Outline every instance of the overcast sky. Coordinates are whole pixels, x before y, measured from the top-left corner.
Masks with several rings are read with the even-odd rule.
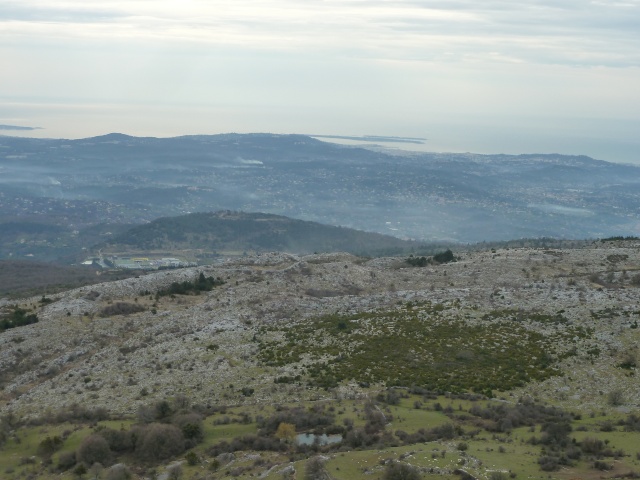
[[[12,135],[77,138],[117,131],[134,135],[162,136],[200,133],[257,132],[427,137],[426,150],[507,153],[552,152],[584,154],[607,160],[640,163],[640,0],[445,1],[321,0],[179,0],[0,0],[0,125],[43,127],[34,131],[0,131]]]

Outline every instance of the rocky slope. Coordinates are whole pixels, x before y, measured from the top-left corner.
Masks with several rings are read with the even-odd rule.
[[[364,387],[354,377],[328,389],[308,387],[303,370],[321,359],[309,358],[288,364],[264,362],[265,339],[284,342],[287,331],[316,321],[326,314],[347,316],[359,312],[394,312],[423,304],[444,306],[442,315],[461,319],[467,326],[480,325],[490,331],[501,311],[521,327],[562,345],[549,345],[549,352],[562,375],[556,375],[518,387],[512,395],[528,394],[576,408],[601,408],[617,393],[621,409],[640,405],[640,382],[635,374],[640,313],[640,276],[640,242],[596,242],[585,248],[566,250],[524,249],[456,253],[457,262],[416,268],[397,258],[364,259],[343,253],[302,256],[274,253],[230,261],[214,266],[170,271],[80,288],[51,296],[52,303],[44,304],[39,296],[18,302],[20,306],[35,309],[40,322],[0,332],[1,411],[33,415],[78,404],[95,407],[103,406],[114,412],[132,413],[151,400],[185,394],[195,402],[209,405],[292,401],[333,395],[358,395]],[[199,295],[154,296],[173,282],[192,281],[200,274],[222,278],[226,284]],[[105,308],[120,303],[143,306],[144,312],[104,315]],[[536,321],[537,315],[561,316],[564,323],[557,325]],[[302,373],[301,382],[274,383],[274,379]],[[0,301],[0,308],[6,311],[16,302]],[[309,341],[309,353],[324,338]],[[574,330],[582,332],[580,338],[566,335]],[[340,348],[349,349],[348,341]]]

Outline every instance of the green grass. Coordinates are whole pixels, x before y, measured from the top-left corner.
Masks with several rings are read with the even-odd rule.
[[[208,420],[204,425],[204,443],[206,444],[217,443],[224,440],[229,441],[237,437],[257,432],[257,427],[255,423],[246,424],[232,423],[225,425],[213,425]]]
[[[398,430],[413,433],[420,429],[428,430],[446,423],[454,423],[462,427],[463,435],[453,439],[399,446],[374,447],[358,450],[325,452],[327,471],[337,480],[381,480],[384,470],[384,463],[391,460],[404,462],[421,469],[425,478],[435,476],[453,479],[458,477],[451,472],[460,467],[480,480],[490,480],[491,471],[513,472],[517,480],[529,480],[585,478],[595,480],[604,474],[593,469],[593,460],[584,457],[573,466],[554,472],[542,472],[538,464],[542,446],[527,443],[528,438],[541,436],[541,424],[536,425],[532,433],[530,427],[515,428],[509,433],[495,433],[479,428],[478,417],[471,416],[469,409],[473,406],[504,405],[496,401],[460,399],[443,396],[427,399],[417,395],[409,395],[396,405],[378,404],[386,415],[394,416],[385,429],[393,434]],[[65,430],[70,431],[62,447],[52,458],[54,467],[61,452],[75,452],[83,439],[94,431],[87,425],[62,424],[49,426],[23,427],[18,430],[19,442],[10,439],[0,451],[0,478],[10,480],[22,478],[29,474],[37,474],[35,478],[72,480],[75,476],[72,472],[50,473],[40,463],[40,457],[35,465],[19,465],[21,459],[35,455],[39,443],[48,436],[62,436]],[[231,408],[206,418],[204,422],[204,441],[193,449],[204,462],[195,466],[183,465],[185,480],[192,480],[206,473],[211,458],[206,453],[209,447],[223,441],[231,442],[234,438],[257,433],[256,415],[268,417],[275,412],[276,406],[249,405]],[[620,474],[640,470],[640,462],[636,455],[640,450],[640,435],[636,432],[626,432],[615,423],[627,416],[613,410],[603,415],[585,415],[579,420],[571,421],[573,430],[568,437],[579,444],[586,436],[609,441],[609,448],[624,450],[627,455],[615,462],[615,470],[603,475]],[[292,454],[299,478],[303,477],[306,461],[305,454],[297,454],[292,451],[284,454],[272,452],[236,452],[234,462],[210,473],[216,478],[255,478],[263,474],[273,463],[278,466],[265,478],[281,480],[280,470],[289,464]],[[335,415],[335,424],[342,425],[344,418],[353,418],[356,428],[364,425],[364,406],[366,399],[328,400],[287,406],[309,409],[318,404]],[[101,426],[117,429],[131,427],[133,420],[100,421]],[[614,424],[614,431],[602,433],[600,426],[607,421]],[[183,459],[183,455],[156,467],[159,474],[173,461]],[[135,464],[132,457],[125,456],[118,459],[129,465]],[[231,423],[215,425],[215,421],[228,417]],[[251,423],[238,423],[243,416],[251,416]],[[468,445],[466,451],[459,451],[458,446],[462,441]],[[414,408],[415,401],[422,401],[421,408]],[[445,411],[433,409],[437,402]],[[609,457],[604,460],[613,464],[613,459]],[[473,437],[467,435],[475,429]]]
[[[428,429],[452,422],[449,418],[441,412],[419,409],[409,408],[402,406],[397,407],[391,407],[391,412],[394,417],[389,426],[393,431],[398,430],[402,430],[410,434],[422,428]]]
[[[18,430],[17,435],[19,442],[12,438],[8,440],[0,450],[0,478],[6,478],[3,476],[8,469],[14,469],[14,474],[22,474],[22,472],[32,472],[38,470],[42,459],[37,453],[39,444],[48,436],[52,438],[57,436],[62,438],[65,431],[71,432],[65,440],[60,449],[52,455],[53,466],[57,463],[57,458],[61,452],[70,451],[74,451],[79,445],[83,438],[90,434],[91,430],[86,426],[81,426],[69,424],[59,424],[61,425],[47,426],[23,427]],[[19,465],[23,460],[31,457],[35,457],[36,465],[29,464]],[[63,476],[58,478],[67,478]]]

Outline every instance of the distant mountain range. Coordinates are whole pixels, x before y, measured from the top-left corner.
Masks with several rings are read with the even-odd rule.
[[[166,138],[139,138],[116,133],[98,137],[76,140],[0,137],[0,258],[32,258],[45,260],[73,255],[80,249],[105,242],[134,225],[141,225],[162,217],[226,210],[267,213],[427,242],[479,242],[529,237],[588,238],[640,234],[640,168],[595,160],[584,156],[542,155],[490,155],[389,151],[332,144],[304,135],[236,134]]]

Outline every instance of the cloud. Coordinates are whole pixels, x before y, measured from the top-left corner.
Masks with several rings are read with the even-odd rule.
[[[0,130],[11,130],[20,131],[37,130],[41,128],[37,127],[19,126],[13,125],[0,125]]]
[[[592,66],[603,65],[623,67],[640,65],[640,41],[637,27],[640,23],[640,2],[636,0],[607,1],[545,0],[518,2],[497,0],[484,2],[458,1],[396,1],[370,0],[365,2],[349,0],[308,1],[290,0],[180,1],[59,1],[23,0],[5,2],[0,8],[1,36],[85,37],[89,39],[153,39],[163,43],[180,42],[218,46],[235,46],[260,50],[304,50],[311,54],[340,54],[373,59],[442,60],[461,62],[483,60],[488,62],[511,61]]]

